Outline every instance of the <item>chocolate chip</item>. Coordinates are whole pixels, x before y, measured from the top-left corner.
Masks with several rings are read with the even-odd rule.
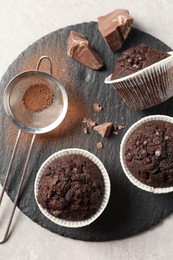
[[[129,160],[129,163],[132,159],[132,157],[131,153],[127,153],[126,158],[128,162]]]
[[[130,57],[132,58],[128,58],[127,61],[127,63],[132,64],[134,60],[134,58]]]
[[[143,46],[141,46],[140,51],[139,49],[140,53],[142,53],[143,54],[147,52],[147,47]]]
[[[138,58],[139,61],[143,61],[147,59],[146,58],[144,55],[139,55]]]
[[[146,147],[148,142],[145,140],[143,143],[143,147]]]
[[[138,69],[142,68],[142,64],[139,63],[135,63],[132,67],[136,69]]]
[[[161,151],[160,150],[156,150],[155,152],[155,156],[158,157],[161,155]]]
[[[123,61],[124,60],[125,60],[129,58],[129,55],[125,54],[122,56]]]

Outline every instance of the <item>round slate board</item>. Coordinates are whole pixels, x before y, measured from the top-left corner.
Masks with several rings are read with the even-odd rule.
[[[8,69],[1,81],[0,86],[0,95],[2,99],[4,89],[9,80],[18,73],[26,70],[35,69],[39,57],[43,55],[48,55],[53,61],[53,75],[59,79],[64,85],[67,91],[69,99],[69,107],[67,115],[62,124],[54,131],[45,135],[37,136],[30,162],[27,175],[20,198],[19,207],[28,217],[43,227],[58,234],[72,238],[89,241],[105,241],[125,238],[143,231],[157,224],[173,211],[173,193],[162,195],[154,195],[141,190],[132,185],[125,176],[122,170],[119,159],[119,150],[121,139],[128,128],[137,120],[147,115],[154,114],[161,114],[172,115],[173,107],[173,100],[171,99],[151,109],[135,112],[129,109],[122,101],[112,86],[104,84],[104,79],[112,72],[115,59],[126,49],[142,43],[167,51],[171,49],[160,41],[152,36],[133,28],[128,38],[120,51],[115,54],[112,53],[106,45],[99,33],[96,22],[91,22],[71,26],[56,31],[42,38],[27,48],[13,63]],[[111,195],[109,203],[105,211],[94,223],[87,227],[76,229],[60,227],[54,224],[43,216],[36,204],[33,193],[35,176],[39,168],[46,158],[56,151],[71,147],[76,147],[86,149],[98,156],[105,166],[109,174],[111,181]],[[94,71],[67,57],[66,52],[66,48],[67,38],[71,30],[84,33],[88,38],[92,45],[98,52],[105,62],[105,67],[100,71]],[[9,161],[18,128],[9,121],[5,114],[1,99],[0,110],[0,180],[3,184],[5,174]],[[23,165],[25,160],[30,138],[29,134],[23,133],[12,171],[7,189],[8,194],[14,201],[16,186],[19,182]],[[84,126],[82,122],[84,117],[89,117],[95,120],[99,123],[110,121],[125,124],[125,129],[121,130],[118,136],[111,136],[108,138],[102,138],[97,132],[91,131],[89,135],[85,135],[82,130]],[[98,113],[94,112],[92,104],[98,101],[104,108],[102,112]],[[96,144],[98,141],[103,141],[104,148],[97,151]],[[48,70],[48,66],[45,61],[42,65],[42,70]]]

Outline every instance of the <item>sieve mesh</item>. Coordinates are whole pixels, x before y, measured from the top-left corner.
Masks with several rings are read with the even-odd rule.
[[[61,91],[58,89],[54,82],[47,78],[46,77],[34,75],[35,76],[30,76],[22,78],[19,78],[19,80],[14,86],[11,92],[9,99],[10,108],[12,113],[17,120],[29,127],[36,128],[42,128],[46,127],[54,122],[60,115],[62,111],[63,105],[63,100]],[[23,102],[23,97],[26,91],[30,86],[34,85],[36,84],[43,84],[49,87],[54,97],[53,98],[53,103],[47,108],[40,112],[32,112],[27,108],[25,106]],[[33,101],[36,97],[33,96]],[[34,101],[37,102],[37,100]]]

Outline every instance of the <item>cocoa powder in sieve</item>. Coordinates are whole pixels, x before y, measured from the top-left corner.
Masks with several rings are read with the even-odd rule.
[[[23,97],[23,100],[22,100],[25,106],[32,112],[40,112],[49,107],[53,102],[53,94],[50,89],[50,88],[45,85],[40,83],[41,84],[36,84],[29,87],[26,91]]]

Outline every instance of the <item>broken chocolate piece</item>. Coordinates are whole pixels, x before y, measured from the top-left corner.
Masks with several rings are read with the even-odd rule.
[[[85,134],[89,134],[88,128],[86,127],[84,128],[83,129],[83,133]]]
[[[121,48],[129,33],[131,29],[132,21],[133,23],[133,18],[129,15],[129,11],[124,9],[118,9],[104,16],[98,17],[98,27],[102,36],[109,47],[113,52],[117,51]]]
[[[110,135],[112,128],[113,125],[112,122],[106,122],[108,123],[104,123],[100,125],[94,127],[93,129],[99,133],[102,137],[108,137]]]
[[[91,119],[90,118],[86,120],[86,125],[87,123],[88,128],[92,129],[95,125],[96,127],[96,122],[95,122]]]
[[[118,125],[117,124],[113,124],[113,133],[114,135],[118,135]]]
[[[94,103],[93,105],[94,111],[99,112],[103,109],[102,106],[98,103]]]
[[[120,130],[125,128],[125,126],[123,125],[117,125],[119,131]]]
[[[103,66],[103,62],[102,60],[97,53],[91,46],[88,40],[87,39],[83,34],[72,31],[71,31],[68,39],[67,48],[67,53],[70,57],[88,67],[94,70],[98,70]]]
[[[96,146],[97,146],[97,149],[102,149],[103,147],[103,143],[102,142],[98,142]]]

